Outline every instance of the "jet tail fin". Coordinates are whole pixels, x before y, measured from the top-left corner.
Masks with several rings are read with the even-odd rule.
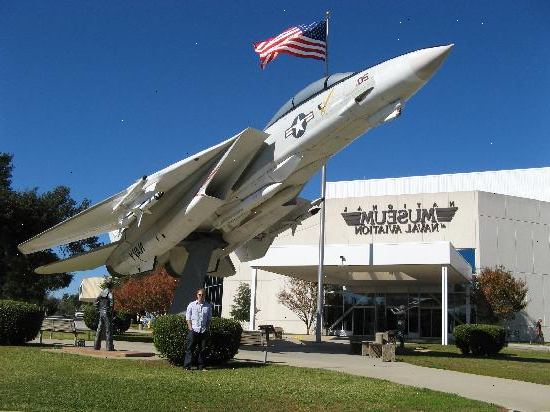
[[[40,274],[52,274],[88,270],[104,265],[110,255],[118,245],[118,241],[114,243],[111,243],[88,252],[73,256],[67,259],[61,260],[47,265],[41,266],[35,269],[35,273]]]

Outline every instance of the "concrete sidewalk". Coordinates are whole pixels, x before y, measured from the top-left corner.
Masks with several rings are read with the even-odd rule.
[[[115,351],[147,352],[158,354],[158,352],[152,343],[142,342],[114,341]],[[59,345],[63,347],[69,347],[74,348],[74,342],[70,340],[51,339],[43,338],[43,345]],[[101,346],[101,350],[96,351],[95,355],[100,357],[104,354],[106,358],[109,353],[105,350],[105,341],[102,339]],[[116,357],[120,359],[149,360],[161,359],[157,356],[144,358],[136,357],[129,358],[119,357]],[[93,341],[86,340],[84,349],[93,349],[94,345]],[[35,344],[39,344],[39,339],[35,339],[29,343]]]
[[[550,352],[550,346],[546,345],[537,344],[519,343],[508,343],[508,347],[511,348],[526,350],[542,351],[546,351]]]
[[[348,354],[349,346],[341,342],[325,342],[318,344],[308,342],[304,344],[294,341],[276,341],[275,345],[268,353],[268,363],[310,368],[318,368],[386,380],[401,384],[451,393],[468,398],[495,404],[511,410],[526,411],[550,411],[550,386],[499,378],[489,377],[431,368],[422,367],[400,362],[388,363],[366,357]],[[115,341],[116,350],[157,352],[152,343]],[[240,349],[234,360],[250,362],[263,362],[263,350],[246,350]],[[44,343],[49,344],[53,343],[70,344],[70,341],[63,341],[44,339]],[[93,342],[86,342],[86,346],[93,346]]]

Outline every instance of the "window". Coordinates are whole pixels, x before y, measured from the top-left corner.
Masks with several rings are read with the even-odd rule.
[[[206,300],[210,302],[212,306],[212,315],[214,316],[221,317],[222,304],[223,290],[223,278],[221,277],[206,276],[204,284],[204,288],[206,292]]]
[[[293,109],[299,106],[311,98],[325,90],[330,88],[339,83],[354,75],[356,72],[347,72],[345,73],[337,73],[329,76],[328,78],[324,77],[310,84],[299,92],[279,109],[270,121],[266,127],[267,128]]]

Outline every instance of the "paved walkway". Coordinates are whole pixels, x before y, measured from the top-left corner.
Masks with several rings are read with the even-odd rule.
[[[528,350],[542,351],[546,351],[550,352],[550,346],[546,345],[538,344],[516,343],[510,343],[509,342],[508,347],[517,349]]]
[[[526,411],[550,411],[550,386],[498,378],[475,375],[452,371],[416,366],[402,362],[388,363],[366,357],[348,354],[348,345],[338,342],[309,343],[304,344],[294,341],[278,341],[268,354],[268,362],[298,367],[319,368],[362,376],[388,380],[396,383],[451,393],[468,398],[496,404],[511,410]],[[154,346],[149,343],[115,341],[116,350],[152,351],[156,353]],[[263,352],[259,350],[240,350],[235,360],[259,362],[263,360]],[[45,338],[44,343],[54,342]],[[87,347],[92,342],[86,342]],[[54,341],[64,343],[68,341]]]

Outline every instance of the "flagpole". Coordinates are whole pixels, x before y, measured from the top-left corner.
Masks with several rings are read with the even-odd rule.
[[[330,11],[326,11],[326,16],[325,14],[326,22],[326,43],[325,50],[326,48],[325,59],[325,77],[329,77],[328,55],[329,56],[328,52],[329,40],[329,23]]]
[[[321,337],[323,325],[323,288],[324,249],[325,235],[325,202],[326,180],[326,163],[322,165],[321,176],[321,197],[320,224],[319,247],[319,255],[318,278],[317,302],[316,325],[316,343],[321,343]],[[328,63],[329,27],[329,23],[330,11],[326,11],[326,36],[325,69],[325,85],[329,75]]]

